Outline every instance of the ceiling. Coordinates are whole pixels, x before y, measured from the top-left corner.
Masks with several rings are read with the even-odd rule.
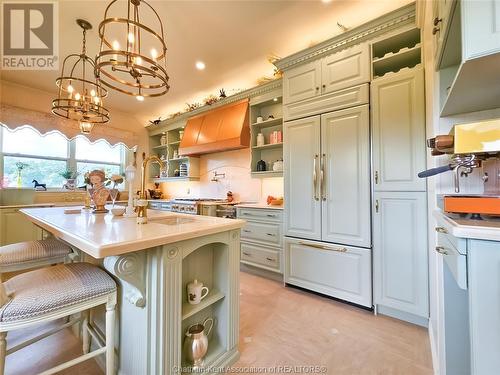
[[[139,102],[134,98],[112,91],[105,103],[107,107],[125,112],[136,117],[141,124],[146,125],[148,120],[185,109],[186,102],[195,102],[212,93],[216,94],[222,86],[229,95],[239,89],[245,89],[255,86],[258,78],[272,74],[273,66],[267,62],[267,56],[273,54],[284,57],[342,32],[335,23],[339,22],[350,29],[411,2],[411,0],[335,0],[328,2],[317,0],[240,0],[224,1],[202,0],[167,1],[149,0],[150,4],[156,9],[164,23],[168,51],[167,70],[170,77],[170,91],[160,98],[148,98],[143,102]],[[81,30],[75,23],[76,18],[85,18],[95,27],[87,34],[87,49],[91,57],[97,53],[98,43],[97,29],[109,0],[60,0],[59,5],[60,57],[81,50]],[[60,72],[54,71],[2,71],[2,79],[50,92],[56,93],[55,79]],[[195,69],[195,63],[198,59],[206,63],[206,69],[202,71]]]

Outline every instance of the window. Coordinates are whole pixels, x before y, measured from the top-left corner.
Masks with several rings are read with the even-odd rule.
[[[92,143],[83,136],[79,136],[69,142],[62,134],[55,132],[49,133],[42,136],[34,128],[25,127],[12,131],[0,126],[0,156],[3,162],[3,174],[2,179],[4,187],[33,187],[32,181],[36,180],[40,183],[45,183],[48,187],[61,188],[65,181],[60,173],[68,169],[78,171],[79,175],[77,181],[78,185],[83,185],[83,176],[88,170],[101,169],[105,171],[107,176],[123,173],[127,147],[120,145],[111,146],[106,141],[102,140]]]
[[[80,174],[77,181],[79,185],[83,184],[84,175],[85,173],[96,169],[100,169],[104,170],[107,176],[121,173],[121,161],[123,158],[123,146],[117,145],[111,147],[106,141],[102,140],[92,143],[83,137],[77,137],[75,141],[76,150],[75,155],[77,170]]]

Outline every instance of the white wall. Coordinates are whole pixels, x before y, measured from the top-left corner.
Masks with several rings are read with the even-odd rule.
[[[227,191],[232,191],[236,200],[248,202],[256,202],[265,201],[268,195],[272,195],[276,197],[283,196],[283,178],[279,177],[267,178],[252,178],[250,174],[250,166],[251,160],[250,149],[245,149],[204,155],[200,157],[200,182],[169,182],[160,184],[166,198],[194,197],[211,198],[226,198]],[[214,176],[214,172],[221,173],[225,173],[225,178],[219,178],[218,182],[211,181]]]

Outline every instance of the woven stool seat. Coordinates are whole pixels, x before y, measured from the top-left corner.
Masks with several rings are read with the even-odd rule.
[[[116,283],[105,271],[89,263],[74,263],[70,264],[63,264],[27,272],[16,276],[3,283],[10,300],[0,308],[0,322],[10,322],[33,318],[47,313],[117,291],[116,290]]]
[[[16,243],[7,245],[0,247],[0,272],[2,272],[2,267],[7,267],[17,265],[21,265],[27,262],[33,262],[39,260],[61,258],[71,253],[72,249],[64,243],[56,239],[47,239],[45,240],[39,240]]]

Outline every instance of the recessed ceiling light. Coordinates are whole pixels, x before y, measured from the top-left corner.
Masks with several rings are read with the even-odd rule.
[[[333,0],[320,0],[323,2],[321,3],[327,4],[331,2]]]
[[[204,62],[200,61],[197,61],[195,64],[196,68],[199,70],[204,70],[206,66]]]
[[[277,102],[278,100],[278,98],[276,97],[272,99],[274,100],[272,101]]]
[[[138,95],[137,94],[136,99],[141,102],[144,101],[144,96],[140,95]]]

